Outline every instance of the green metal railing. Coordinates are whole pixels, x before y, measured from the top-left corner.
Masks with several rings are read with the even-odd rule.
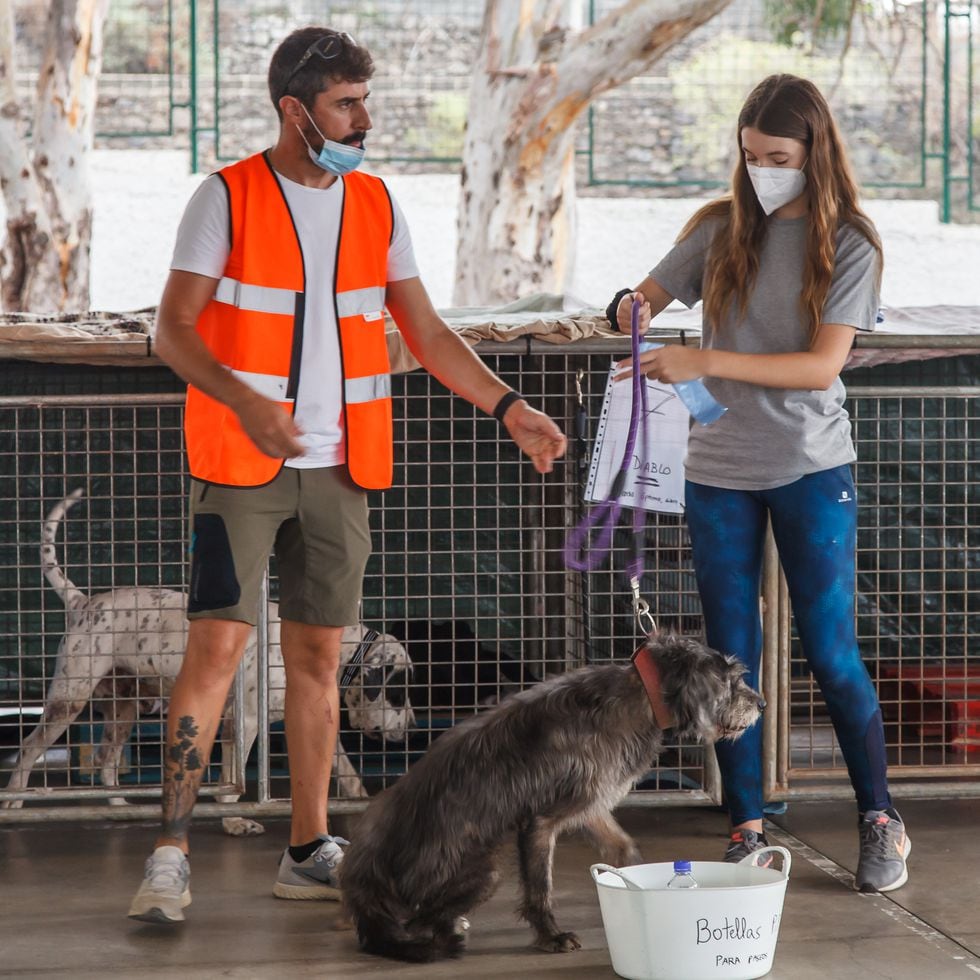
[[[874,76],[875,71],[853,68],[854,59],[884,62],[888,54],[880,38],[864,47],[853,39],[850,31],[845,35],[800,37],[792,46],[774,43],[772,28],[764,22],[760,8],[734,4],[683,43],[654,69],[665,84],[667,100],[673,99],[681,111],[673,113],[682,148],[688,144],[688,135],[699,132],[722,100],[730,109],[725,126],[716,125],[731,152],[676,176],[654,177],[636,173],[642,162],[625,174],[603,166],[596,151],[602,128],[617,121],[614,105],[627,99],[629,86],[606,96],[590,107],[588,121],[588,182],[593,185],[669,188],[713,188],[727,186],[734,157],[734,119],[742,99],[764,73],[785,71],[813,78],[827,94],[852,147],[871,131],[869,123],[861,121],[859,113],[871,104],[887,113],[896,101],[890,88],[873,89],[859,83]],[[934,3],[922,5],[902,26],[915,28],[920,38],[915,55],[899,53],[906,67],[906,90],[914,81],[917,130],[913,158],[903,161],[903,178],[876,175],[872,166],[857,164],[863,187],[899,189],[927,189],[928,183],[927,160],[942,160],[944,188],[951,181],[950,142],[944,139],[941,151],[930,152],[928,111],[933,88],[930,82],[929,28]],[[949,93],[954,81],[949,74],[950,51],[948,27],[942,102],[945,134],[952,128]],[[715,66],[694,85],[682,83],[685,62]],[[590,0],[590,18],[594,22],[615,6],[615,0]],[[741,44],[743,56],[732,64],[709,57]],[[693,109],[679,97],[682,89],[696,100]],[[946,202],[944,217],[948,221],[950,209]],[[634,99],[642,113],[644,108],[639,98]],[[713,94],[721,90],[725,93],[723,100]],[[764,65],[755,64],[764,53]]]
[[[943,222],[980,211],[980,119],[975,111],[980,0],[924,0],[919,4],[853,4],[846,27],[820,27],[828,5],[811,0],[817,26],[803,21],[797,30],[775,27],[772,18],[800,8],[767,0],[747,5],[736,1],[670,51],[648,74],[600,97],[589,109],[577,146],[582,182],[595,187],[705,189],[726,185],[734,148],[733,118],[750,86],[769,71],[786,70],[812,77],[826,91],[846,135],[861,185],[884,195],[935,195]],[[451,170],[459,166],[473,58],[481,29],[483,0],[330,0],[302,0],[286,5],[247,0],[113,0],[106,24],[101,106],[96,135],[110,141],[152,138],[164,146],[187,140],[194,172],[246,155],[275,140],[276,120],[265,89],[265,67],[278,41],[298,26],[326,22],[351,32],[378,56],[371,100],[377,121],[370,151],[374,163],[412,169]],[[44,18],[35,4],[17,0],[19,81],[26,107],[40,63]],[[599,21],[623,0],[582,0],[588,22]]]
[[[949,222],[953,211],[952,193],[955,185],[963,184],[966,188],[965,207],[971,211],[980,211],[974,179],[974,167],[979,164],[977,158],[980,153],[980,132],[974,130],[973,96],[975,91],[974,70],[976,51],[973,36],[980,31],[980,3],[975,1],[956,3],[946,0],[944,7],[944,61],[943,148],[942,153],[943,179],[942,220]],[[959,172],[955,172],[952,148],[955,129],[951,109],[951,99],[954,93],[952,78],[956,46],[954,37],[957,25],[965,26],[965,54],[966,58],[965,159]]]
[[[927,0],[918,6],[852,5],[847,34],[799,36],[794,46],[780,48],[763,41],[772,31],[761,19],[762,7],[734,4],[680,45],[655,69],[661,78],[673,83],[687,58],[695,60],[699,51],[724,49],[724,43],[762,46],[768,55],[764,69],[746,80],[741,72],[711,60],[702,82],[705,92],[728,87],[734,107],[763,72],[788,71],[813,77],[826,91],[857,160],[857,171],[863,187],[887,190],[919,190],[939,196],[941,220],[948,223],[955,215],[980,210],[980,190],[976,177],[980,159],[980,124],[975,113],[977,36],[980,32],[980,2],[976,0]],[[598,150],[604,125],[616,124],[615,102],[625,100],[627,90],[642,88],[642,79],[595,102],[588,111],[586,158],[589,185],[707,189],[728,184],[727,167],[703,167],[695,173],[661,177],[621,172],[622,167],[603,166]],[[905,159],[902,178],[880,176],[866,160],[864,136],[874,136],[873,127],[860,118],[869,105],[886,108],[896,102],[896,81],[905,94],[905,109],[913,88],[917,94],[910,113],[898,113],[894,132],[884,134],[900,142],[913,119],[917,130],[913,157]],[[685,124],[682,110],[670,120],[680,133],[682,146],[687,131],[699,131],[709,111],[694,109]],[[857,80],[879,77],[889,84],[845,85],[850,59],[863,62]],[[593,23],[615,7],[616,0],[589,0],[589,18]],[[833,62],[838,63],[836,83],[827,86],[819,76]],[[899,37],[889,49],[888,25]],[[856,24],[867,36],[855,39],[851,33]],[[918,44],[909,44],[906,31],[918,34]],[[814,17],[825,5],[813,3]],[[643,111],[641,98],[631,100]],[[734,147],[734,133],[725,133]]]
[[[176,94],[177,78],[176,51],[179,45],[175,25],[175,0],[163,0],[166,20],[166,71],[167,91],[166,126],[154,128],[97,129],[95,137],[109,139],[140,137],[171,137],[177,134],[175,123],[175,110],[192,107],[191,99],[179,99]],[[106,31],[117,30],[121,36],[126,36],[130,24],[140,24],[145,27],[152,23],[153,9],[140,0],[115,0],[109,9]],[[146,75],[160,74],[151,70],[153,58],[152,45],[147,43]],[[106,45],[110,70],[112,67],[112,36],[109,32]],[[103,76],[109,75],[104,62]]]

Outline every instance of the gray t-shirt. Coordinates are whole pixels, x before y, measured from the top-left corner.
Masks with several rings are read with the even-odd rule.
[[[848,414],[844,408],[845,390],[839,378],[825,391],[773,388],[711,377],[704,383],[729,412],[708,426],[693,425],[690,434],[685,476],[694,483],[730,489],[759,490],[786,485],[806,475],[855,461]],[[792,219],[770,218],[756,282],[742,321],[731,311],[717,332],[703,325],[702,347],[746,353],[783,353],[809,350],[809,335],[799,306],[806,247],[806,216]],[[838,232],[835,270],[820,322],[842,324],[869,331],[874,330],[879,300],[876,292],[877,256],[873,246],[853,227],[845,224]],[[704,261],[719,222],[711,218],[671,250],[649,275],[670,294],[690,308],[701,299]]]

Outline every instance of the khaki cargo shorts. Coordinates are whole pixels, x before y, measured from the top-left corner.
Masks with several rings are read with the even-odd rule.
[[[234,488],[190,480],[190,536],[191,576],[188,606],[188,619],[218,618],[256,624],[261,581],[270,554],[274,551],[278,564],[280,617],[301,623],[336,627],[352,625],[358,621],[364,571],[371,552],[371,543],[366,492],[351,481],[346,465],[306,470],[284,466],[273,482],[257,488]]]

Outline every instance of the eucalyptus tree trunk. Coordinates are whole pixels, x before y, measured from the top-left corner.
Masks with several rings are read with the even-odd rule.
[[[0,0],[0,177],[6,209],[6,235],[0,254],[0,299],[5,310],[41,312],[87,310],[89,303],[89,266],[93,212],[87,159],[93,143],[93,121],[98,76],[101,70],[103,27],[110,0],[50,0],[44,47],[29,141],[13,86],[15,77],[13,0]]]
[[[576,122],[593,99],[645,71],[675,44],[726,7],[731,0],[627,0],[587,30],[573,30],[568,23],[569,0],[487,0],[480,46],[471,85],[457,221],[457,256],[454,305],[476,305],[511,301],[532,291],[563,292],[571,276],[574,251],[575,136]]]

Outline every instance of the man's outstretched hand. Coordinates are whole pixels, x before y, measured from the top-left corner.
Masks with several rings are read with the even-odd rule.
[[[532,408],[525,401],[518,401],[508,408],[503,418],[503,423],[514,442],[532,461],[537,472],[544,474],[552,471],[554,460],[564,454],[566,447],[566,438],[554,421],[543,413]]]

